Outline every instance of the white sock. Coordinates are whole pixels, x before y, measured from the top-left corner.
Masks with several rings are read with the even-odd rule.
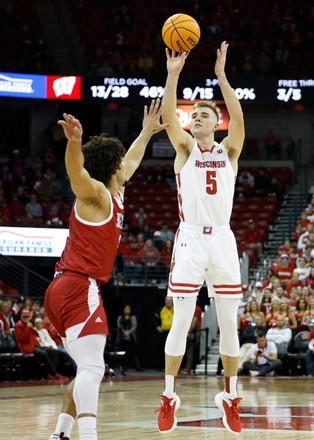
[[[168,397],[172,397],[175,392],[174,389],[174,385],[175,381],[174,376],[170,375],[166,375],[165,378],[165,390],[162,394]]]
[[[64,413],[60,413],[59,417],[58,418],[57,425],[55,431],[55,433],[59,434],[64,431],[64,436],[70,438],[73,425],[75,421],[75,420],[70,414]]]
[[[96,417],[80,417],[82,418],[78,418],[78,426],[79,436],[80,440],[97,440],[96,421]]]

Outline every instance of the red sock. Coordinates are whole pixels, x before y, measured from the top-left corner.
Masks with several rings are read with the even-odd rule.
[[[225,381],[225,389],[226,393],[230,394],[230,377],[226,377],[226,376],[224,377]]]

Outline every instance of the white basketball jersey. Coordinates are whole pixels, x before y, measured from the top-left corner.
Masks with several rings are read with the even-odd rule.
[[[187,161],[181,170],[176,176],[178,193],[179,215],[181,221],[203,226],[219,226],[229,224],[232,210],[235,184],[235,175],[230,162],[225,146],[221,143],[215,142],[211,149],[207,150],[200,150],[196,141],[194,146]]]

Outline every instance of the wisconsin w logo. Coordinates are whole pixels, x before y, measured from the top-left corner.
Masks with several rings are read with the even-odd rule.
[[[62,95],[71,95],[76,82],[76,77],[74,76],[68,76],[66,77],[62,77],[57,79],[53,81],[53,89],[55,93],[56,97],[58,97]]]

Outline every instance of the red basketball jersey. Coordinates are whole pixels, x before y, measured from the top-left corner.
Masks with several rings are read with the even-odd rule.
[[[56,264],[55,271],[69,270],[85,274],[96,279],[99,283],[106,283],[110,278],[116,255],[123,226],[124,208],[122,193],[118,197],[114,197],[108,190],[111,206],[110,213],[107,219],[99,223],[89,222],[80,218],[77,212],[75,199],[72,208],[69,223],[69,235],[60,259]]]

